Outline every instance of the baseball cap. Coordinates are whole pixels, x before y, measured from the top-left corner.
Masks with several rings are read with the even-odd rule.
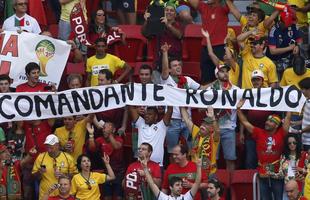
[[[255,78],[259,77],[260,78],[264,79],[264,75],[262,71],[260,70],[254,70],[252,73],[251,77],[252,79]]]
[[[6,145],[2,144],[0,144],[0,153],[4,152],[7,148]]]
[[[218,73],[220,69],[225,68],[227,68],[228,71],[231,69],[229,65],[223,63],[223,62],[219,62],[221,63],[215,68],[215,75],[217,75],[217,73]]]
[[[57,136],[53,134],[51,134],[47,136],[45,141],[44,144],[53,145],[57,144],[58,142],[59,144],[59,140]]]

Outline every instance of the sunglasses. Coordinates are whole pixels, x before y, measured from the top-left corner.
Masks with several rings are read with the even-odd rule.
[[[27,2],[23,2],[21,3],[16,3],[16,5],[21,6],[27,6],[29,4]]]
[[[291,145],[292,144],[296,145],[298,143],[296,142],[290,142],[287,144]]]

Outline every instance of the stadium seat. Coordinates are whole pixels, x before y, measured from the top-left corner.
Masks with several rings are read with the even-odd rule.
[[[253,200],[257,199],[256,197],[257,193],[255,192],[254,194],[253,185],[253,181],[255,184],[255,191],[257,187],[256,175],[257,171],[255,170],[236,170],[231,173],[231,187],[230,185],[231,193],[231,200],[241,200],[245,199],[249,200]]]
[[[149,1],[143,0],[137,0],[137,14],[142,15],[143,15],[145,11],[149,4]]]
[[[50,33],[51,33],[53,38],[58,38],[58,24],[53,24],[49,25],[49,28],[48,29]]]
[[[224,187],[224,191],[222,196],[225,197],[227,197],[228,191],[230,187],[230,172],[224,169],[218,169],[216,172],[216,176],[218,180],[222,183]]]
[[[190,24],[186,26],[184,33],[182,48],[182,55],[183,61],[194,62],[200,62],[201,52],[201,42],[203,37],[201,33],[201,25],[195,24]]]
[[[188,76],[189,76],[195,80],[195,81],[199,82],[200,80],[200,73],[201,75],[200,68],[200,62],[183,62],[183,66],[182,69],[183,75]]]
[[[143,60],[143,51],[146,44],[146,40],[142,34],[141,33],[141,26],[139,25],[119,25],[119,26],[126,35],[126,40],[127,44],[125,45],[121,44],[113,46],[115,55],[116,55],[127,62],[138,62]]]

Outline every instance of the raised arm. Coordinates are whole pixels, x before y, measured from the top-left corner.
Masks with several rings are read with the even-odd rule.
[[[94,128],[92,124],[91,123],[87,123],[86,127],[89,134],[88,144],[88,148],[91,152],[95,152],[97,147],[96,144],[94,137]]]
[[[144,158],[140,161],[143,168],[144,174],[145,172],[145,177],[148,183],[148,184],[155,196],[156,198],[157,196],[158,198],[160,191],[158,187],[153,180],[153,179],[147,167],[147,160],[148,159]]]
[[[190,191],[193,197],[194,196],[195,196],[200,187],[201,179],[202,175],[201,168],[202,163],[201,159],[197,159],[196,165],[197,167],[196,176],[195,181]]]
[[[129,75],[132,69],[132,67],[127,63],[125,63],[124,66],[124,70],[122,74],[115,80],[116,83],[120,83],[127,75]]]
[[[165,80],[169,77],[169,65],[168,52],[171,46],[166,43],[165,44],[161,46],[162,56],[162,70],[161,77],[164,81]]]
[[[138,120],[139,116],[137,109],[135,106],[128,106],[132,119],[133,122],[136,122]]]
[[[110,162],[109,156],[105,153],[104,152],[104,157],[102,158],[105,164],[107,171],[108,174],[107,175],[106,180],[109,181],[113,180],[115,179],[115,175],[113,171],[109,162]]]
[[[213,121],[214,133],[213,138],[214,136],[214,140],[219,141],[220,139],[220,130],[219,125],[216,119],[214,114],[214,110],[213,107],[209,106],[207,109],[206,114],[206,116],[212,119]]]
[[[233,16],[235,17],[237,21],[240,21],[241,17],[241,13],[240,12],[237,8],[233,3],[231,0],[226,0],[226,4],[228,7]]]
[[[220,61],[218,57],[216,56],[213,50],[211,43],[210,36],[207,30],[205,30],[201,29],[201,31],[204,37],[206,38],[207,42],[208,55],[209,55],[211,59],[215,66],[219,66],[218,65]]]
[[[166,126],[168,126],[170,124],[171,116],[172,118],[173,107],[172,106],[168,106],[167,109],[167,110],[163,117],[163,120]]]
[[[243,105],[245,101],[246,100],[242,99],[238,102],[237,107],[237,113],[240,121],[247,130],[249,133],[253,133],[254,126],[248,121],[246,117],[241,110],[241,108]]]
[[[275,9],[270,16],[265,19],[263,23],[263,24],[266,29],[270,29],[274,23],[275,18],[278,16],[279,12],[277,9]]]
[[[225,47],[225,51],[226,57],[227,60],[229,65],[232,69],[234,72],[236,69],[236,62],[232,54],[232,53],[228,47]]]
[[[285,133],[287,134],[289,130],[291,119],[291,112],[287,112],[286,115],[286,117],[284,119],[282,127],[283,127]]]
[[[186,108],[184,107],[180,107],[180,111],[182,116],[182,118],[186,124],[190,132],[191,131],[192,131],[194,123],[193,125],[193,123],[189,116],[189,115]]]

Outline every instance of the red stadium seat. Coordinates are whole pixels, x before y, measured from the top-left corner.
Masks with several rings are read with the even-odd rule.
[[[66,71],[67,76],[68,75],[73,73],[82,74],[80,75],[85,75],[86,70],[85,65],[85,63],[84,62],[78,63],[72,63],[68,62],[66,68],[65,67]]]
[[[58,24],[53,24],[49,25],[49,30],[48,28],[49,32],[51,32],[51,33],[53,37],[54,38],[58,38]]]
[[[231,200],[240,200],[244,199],[251,200],[257,199],[256,196],[257,196],[256,183],[257,185],[256,176],[257,171],[255,170],[236,170],[231,173],[231,187],[230,185],[231,193]],[[253,185],[253,181],[255,183],[254,187],[256,191],[254,195]]]
[[[200,80],[200,63],[198,62],[183,62],[183,66],[182,69],[183,75],[188,76],[189,76],[195,80],[195,81],[199,82]]]
[[[216,172],[216,176],[218,180],[222,183],[224,187],[224,191],[222,196],[226,197],[228,192],[227,192],[230,187],[230,172],[224,169],[218,169]]]
[[[120,44],[118,45],[114,45],[114,50],[113,52],[119,57],[127,62],[138,62],[143,60],[143,51],[146,44],[146,40],[142,34],[141,33],[141,26],[139,25],[119,25],[119,26],[126,35],[126,40],[127,44],[125,45]]]
[[[196,62],[200,62],[201,52],[201,41],[203,37],[201,33],[201,25],[194,24],[190,24],[186,26],[183,39],[182,50],[182,55],[183,61]]]
[[[143,15],[145,11],[149,4],[149,1],[143,0],[137,0],[137,14],[141,14]]]

